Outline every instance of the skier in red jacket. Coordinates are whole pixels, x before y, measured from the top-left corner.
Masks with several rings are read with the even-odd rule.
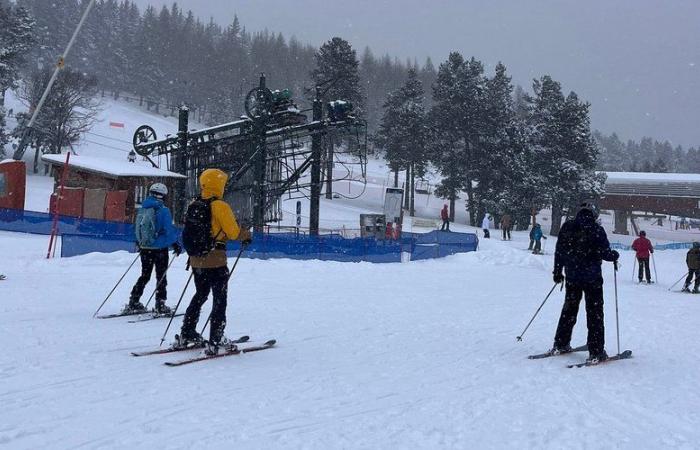
[[[441,218],[443,223],[442,224],[441,231],[450,231],[449,211],[448,206],[449,205],[445,204],[442,210],[441,211]]]
[[[650,256],[654,251],[653,246],[649,239],[646,238],[646,231],[640,231],[639,236],[632,244],[632,249],[635,250],[637,259],[639,264],[638,278],[640,283],[643,281],[643,275],[646,275],[647,283],[652,284],[651,277],[649,262]]]

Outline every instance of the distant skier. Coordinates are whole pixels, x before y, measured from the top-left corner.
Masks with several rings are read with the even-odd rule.
[[[619,257],[619,253],[611,249],[604,229],[596,223],[597,211],[593,205],[584,203],[574,219],[566,222],[561,229],[556,247],[553,277],[554,283],[561,283],[565,280],[562,270],[566,275],[566,295],[555,337],[552,351],[556,354],[570,352],[571,348],[570,344],[573,328],[576,322],[580,302],[585,292],[585,296],[588,333],[587,343],[589,352],[588,362],[595,365],[608,358],[604,349],[605,337],[604,333],[603,282],[601,266],[603,260],[615,262]]]
[[[532,240],[533,238],[535,243],[533,254],[541,254],[541,240],[544,239],[546,240],[547,238],[542,232],[540,224],[535,224],[532,230],[530,235]]]
[[[529,234],[530,243],[529,244],[528,250],[533,250],[535,242],[535,226],[533,226],[530,231]]]
[[[249,231],[239,226],[229,204],[222,200],[228,176],[220,169],[207,169],[199,176],[201,195],[190,204],[187,211],[183,233],[183,242],[189,255],[189,261],[192,268],[196,291],[186,311],[177,345],[186,346],[191,343],[202,343],[202,337],[197,333],[195,328],[198,322],[202,306],[208,298],[210,291],[213,295],[213,304],[211,313],[210,336],[206,352],[210,355],[218,354],[220,346],[226,345],[227,340],[224,336],[226,321],[227,293],[229,271],[227,266],[226,243],[230,240],[241,240],[245,245],[251,241],[251,236]]]
[[[502,229],[503,240],[511,240],[512,220],[511,216],[506,213],[501,218],[500,224]]]
[[[691,249],[687,252],[686,261],[688,269],[688,273],[682,292],[690,292],[689,287],[691,282],[695,277],[694,286],[692,293],[700,293],[699,286],[700,288],[700,242],[693,242]]]
[[[640,231],[639,236],[632,244],[632,249],[635,250],[639,266],[638,279],[640,284],[643,280],[643,275],[646,275],[646,279],[647,283],[652,284],[649,261],[650,263],[650,256],[654,251],[653,246],[650,240],[646,238],[646,231]]]
[[[490,227],[490,222],[489,217],[487,212],[484,216],[482,223],[482,227],[484,235],[484,238],[489,239],[490,237],[490,233],[489,229]]]
[[[447,204],[444,204],[444,206],[442,210],[441,209],[441,214],[442,224],[441,231],[450,231],[449,209]]]
[[[142,269],[141,275],[131,291],[129,303],[124,309],[124,313],[136,313],[147,310],[140,300],[155,265],[156,277],[156,303],[155,312],[159,314],[171,314],[171,309],[165,305],[167,298],[167,286],[168,248],[172,247],[175,254],[179,255],[182,250],[178,242],[178,233],[173,223],[171,212],[164,204],[165,199],[168,194],[168,189],[164,184],[156,183],[149,188],[149,196],[144,200],[135,220],[135,231],[139,250]]]

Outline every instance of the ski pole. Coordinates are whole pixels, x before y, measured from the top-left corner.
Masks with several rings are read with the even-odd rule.
[[[186,292],[187,288],[191,281],[194,273],[194,268],[190,274],[190,275],[174,310],[163,335],[159,346],[162,346],[173,320],[176,315],[180,305],[183,299]]]
[[[242,244],[239,252],[235,260],[227,280],[227,285],[230,280],[233,273],[243,252],[247,246]],[[210,321],[211,317],[211,311],[200,334],[202,337]]]
[[[614,275],[615,297],[615,302],[616,322],[617,340],[617,344],[618,356],[620,353],[620,344],[619,323],[618,300],[617,272],[618,268],[617,261],[614,261]]]
[[[686,277],[688,276],[689,272],[687,272],[670,287],[669,286],[668,291],[670,291],[679,283]]]
[[[652,265],[653,263],[654,270],[654,274],[656,281],[656,283],[659,283],[656,264],[655,262],[654,253],[651,253]]]
[[[633,268],[633,282],[635,278],[635,275],[637,260],[636,256],[634,257]]]
[[[174,255],[172,259],[170,261],[166,269],[166,273],[164,273],[162,277],[158,281],[154,290],[150,296],[145,306],[146,310],[154,297],[158,289],[167,276],[167,271],[169,270],[175,259],[178,255]]]
[[[96,317],[99,312],[106,303],[113,293],[136,262],[139,258],[140,254],[137,253],[136,257],[134,259],[127,269],[115,285],[109,293],[98,309],[97,309],[93,315],[93,318]]]
[[[515,338],[518,341],[522,341],[522,338],[525,333],[540,311],[559,283],[555,283],[554,285],[545,298],[531,319],[521,334]],[[562,284],[562,290],[563,288],[563,282]]]

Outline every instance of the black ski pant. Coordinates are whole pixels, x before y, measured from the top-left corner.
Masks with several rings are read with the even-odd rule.
[[[443,219],[442,228],[441,226],[441,231],[450,231],[450,223],[449,219]]]
[[[182,333],[184,336],[191,335],[196,331],[195,328],[198,322],[202,306],[207,301],[210,291],[213,295],[213,303],[210,322],[210,342],[215,343],[220,342],[223,336],[226,323],[227,291],[229,272],[226,266],[206,269],[193,268],[193,273],[196,291],[186,311],[182,327]]]
[[[533,250],[533,248],[535,241],[533,238],[530,238],[530,242],[529,245],[528,250]]]
[[[541,251],[541,240],[536,240],[535,243],[534,249],[534,253],[540,253]]]
[[[685,287],[688,288],[690,284],[693,280],[693,276],[695,278],[694,289],[695,290],[699,289],[700,283],[700,269],[690,269],[689,267],[687,277],[685,281]]]
[[[483,229],[484,234],[484,238],[489,239],[490,237],[490,233],[489,229]]]
[[[502,228],[503,240],[510,240],[511,238],[511,228],[509,225],[508,227],[504,227]]]
[[[570,345],[574,325],[576,324],[580,301],[585,293],[586,313],[588,331],[587,344],[590,355],[598,355],[603,352],[605,343],[604,320],[603,280],[587,283],[580,283],[566,282],[566,294],[554,341],[554,348],[561,348]]]
[[[144,290],[150,279],[155,265],[157,287],[156,288],[156,300],[164,302],[167,298],[167,271],[169,259],[168,248],[162,249],[141,249],[140,254],[141,266],[142,270],[141,275],[132,289],[130,296],[130,302],[134,303],[138,302],[143,294]]]
[[[640,282],[643,280],[643,275],[646,275],[646,280],[651,282],[650,262],[650,258],[638,258],[638,263],[639,267],[638,274],[638,278]]]

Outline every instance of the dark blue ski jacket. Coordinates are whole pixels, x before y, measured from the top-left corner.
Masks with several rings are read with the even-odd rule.
[[[605,230],[597,224],[593,212],[584,208],[577,215],[575,219],[566,222],[562,227],[559,234],[555,255],[554,274],[561,274],[564,269],[567,282],[580,283],[602,282],[602,273],[601,269],[602,261],[614,261],[620,256],[617,252],[611,249]]]

